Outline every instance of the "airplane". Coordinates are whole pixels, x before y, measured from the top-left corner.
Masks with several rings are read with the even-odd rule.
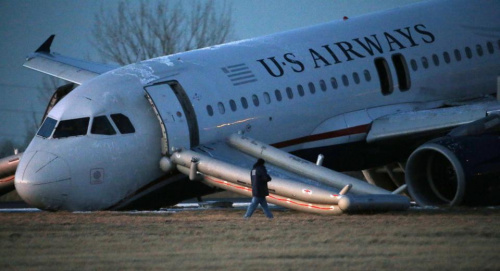
[[[300,211],[324,214],[333,214],[408,209],[411,200],[422,206],[497,205],[500,201],[499,169],[500,89],[500,1],[443,0],[422,2],[398,8],[271,35],[151,59],[120,67],[79,60],[51,52],[52,36],[27,58],[24,66],[75,83],[77,88],[64,86],[55,91],[42,125],[24,153],[0,161],[1,177],[11,175],[5,183],[17,192],[29,205],[45,210],[91,211],[97,210],[154,209],[225,189],[251,197],[250,168],[257,158],[264,158],[271,177],[269,202]],[[362,169],[367,182],[341,172]]]

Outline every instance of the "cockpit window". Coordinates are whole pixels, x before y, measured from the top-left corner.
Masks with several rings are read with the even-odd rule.
[[[135,128],[134,127],[130,121],[128,117],[122,114],[112,114],[111,117],[116,126],[122,134],[134,133],[135,132]]]
[[[99,116],[94,118],[93,123],[91,129],[91,133],[94,134],[108,135],[112,135],[117,134],[106,116]]]
[[[86,117],[87,118],[81,118],[77,119],[67,120],[60,121],[59,125],[57,127],[55,132],[54,133],[53,138],[61,138],[75,136],[86,135],[88,128],[90,118]]]
[[[42,137],[47,138],[51,135],[57,122],[56,120],[49,117],[47,117],[41,127],[37,133],[37,135]]]

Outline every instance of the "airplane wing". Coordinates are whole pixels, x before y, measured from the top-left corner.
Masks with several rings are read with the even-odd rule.
[[[409,207],[409,199],[404,196],[392,194],[388,191],[354,178],[307,161],[266,144],[238,134],[233,134],[224,142],[218,142],[213,144],[200,146],[191,150],[181,150],[174,153],[170,158],[179,171],[189,176],[192,181],[200,180],[208,185],[238,193],[245,196],[252,196],[250,173],[253,164],[257,158],[264,158],[267,162],[266,166],[273,181],[268,183],[270,194],[266,199],[274,204],[301,211],[324,214],[341,214],[346,212],[371,211],[404,210]]]
[[[101,74],[114,69],[118,68],[118,66],[109,65],[87,61],[72,58],[52,53],[51,53],[50,48],[55,36],[56,35],[51,35],[34,53],[28,56],[23,66],[33,69],[40,72],[78,84],[80,84]]]
[[[459,105],[427,110],[397,113],[384,116],[372,121],[371,127],[367,135],[366,141],[369,143],[428,133],[439,131],[446,131],[451,129],[483,118],[500,110],[500,105],[497,100],[492,98],[473,101]]]

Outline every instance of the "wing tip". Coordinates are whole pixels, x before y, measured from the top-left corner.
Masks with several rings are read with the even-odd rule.
[[[50,53],[50,48],[55,36],[53,33],[39,48],[34,52],[41,53]]]

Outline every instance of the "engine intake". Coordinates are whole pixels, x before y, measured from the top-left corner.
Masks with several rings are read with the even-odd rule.
[[[406,181],[409,193],[419,205],[430,206],[483,205],[496,205],[500,203],[500,136],[489,134],[487,135],[480,135],[453,137],[449,136],[436,139],[424,144],[415,150],[409,158],[406,167]]]

